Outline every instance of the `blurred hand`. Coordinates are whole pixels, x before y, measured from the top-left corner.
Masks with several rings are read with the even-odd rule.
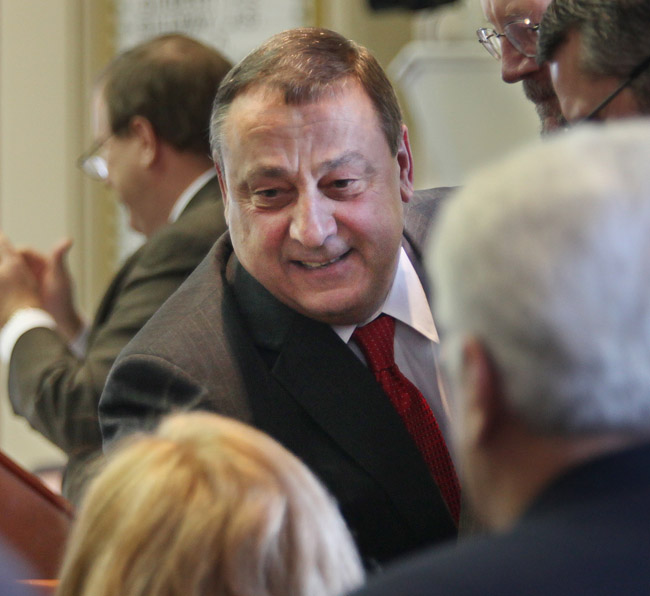
[[[40,307],[40,301],[37,280],[20,253],[13,246],[4,235],[0,232],[0,327],[4,326],[13,313],[21,308]]]
[[[83,322],[74,304],[73,285],[66,258],[68,252],[73,242],[69,239],[65,239],[56,244],[49,256],[40,253],[32,249],[24,249],[20,251],[23,261],[30,270],[36,281],[40,307],[47,311],[54,319],[60,332],[69,341],[73,340],[83,328]]]

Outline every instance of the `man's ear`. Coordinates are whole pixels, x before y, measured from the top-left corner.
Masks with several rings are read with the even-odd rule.
[[[222,199],[224,206],[224,212],[226,220],[228,222],[229,203],[228,196],[227,187],[225,179],[225,172],[223,172],[219,159],[215,155],[214,162],[222,197]]]
[[[161,148],[159,139],[150,121],[146,118],[142,116],[134,116],[129,123],[129,133],[138,141],[140,148],[140,161],[143,166],[148,167],[152,165],[157,159]]]
[[[499,373],[490,354],[484,344],[475,337],[470,337],[465,342],[463,346],[462,376],[463,390],[465,400],[466,420],[464,431],[474,445],[482,445],[489,441],[498,430],[504,410],[503,394],[501,390]]]
[[[400,189],[402,201],[406,203],[410,200],[414,192],[413,177],[413,160],[409,141],[407,125],[402,125],[402,134],[398,148],[397,155],[397,160],[400,170]]]

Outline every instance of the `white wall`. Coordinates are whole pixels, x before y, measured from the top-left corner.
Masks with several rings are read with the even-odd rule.
[[[44,251],[63,235],[68,235],[76,227],[77,216],[69,198],[80,194],[80,179],[74,168],[74,156],[80,146],[80,129],[76,122],[79,109],[80,76],[78,67],[78,3],[73,0],[1,0],[0,6],[0,227],[15,244],[33,246]],[[10,414],[3,381],[0,414],[0,446],[18,461],[29,467],[62,458],[60,454],[36,433],[27,431],[23,422]]]

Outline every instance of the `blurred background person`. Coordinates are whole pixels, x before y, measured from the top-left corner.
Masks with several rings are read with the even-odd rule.
[[[486,18],[495,28],[481,28],[477,30],[478,39],[490,54],[501,61],[501,71],[503,80],[507,83],[521,82],[526,97],[533,102],[541,123],[543,133],[551,132],[564,124],[558,100],[553,87],[548,66],[544,64],[540,65],[536,60],[537,42],[540,22],[550,0],[480,0]]]
[[[219,594],[255,596],[335,596],[358,586],[363,578],[361,563],[353,542],[332,498],[303,464],[270,437],[242,423],[212,414],[195,413],[174,416],[164,421],[154,434],[130,437],[107,458],[106,466],[90,484],[71,537],[61,574],[57,596],[206,596]]]
[[[85,463],[100,452],[101,438],[97,416],[98,401],[108,372],[118,353],[196,266],[226,227],[219,187],[210,154],[208,134],[209,115],[216,90],[231,64],[213,49],[184,35],[168,34],[148,41],[121,54],[102,72],[95,86],[92,107],[95,144],[79,161],[83,170],[113,188],[129,212],[131,226],[148,239],[123,265],[110,284],[90,324],[85,325],[74,303],[72,283],[65,259],[70,242],[62,242],[47,256],[32,250],[17,251],[4,236],[0,240],[0,355],[9,365],[9,396],[15,412],[25,417],[32,426],[65,451],[69,459],[64,479],[64,495],[76,501],[83,483]]]

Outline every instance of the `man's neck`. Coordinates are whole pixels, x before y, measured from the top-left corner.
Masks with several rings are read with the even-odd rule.
[[[200,176],[213,167],[211,160],[205,156],[187,152],[180,152],[170,147],[166,147],[162,152],[160,163],[157,167],[157,175],[153,176],[153,187],[151,191],[157,193],[158,211],[159,217],[156,224],[147,236],[149,237],[159,229],[167,224],[177,201],[184,191]]]
[[[647,438],[632,438],[626,433],[612,433],[580,437],[558,437],[533,434],[528,431],[526,437],[520,437],[508,447],[504,443],[500,453],[493,454],[495,476],[491,481],[491,495],[485,502],[493,504],[484,515],[489,526],[496,530],[507,530],[517,521],[537,498],[560,476],[569,470],[597,457],[629,447]]]

